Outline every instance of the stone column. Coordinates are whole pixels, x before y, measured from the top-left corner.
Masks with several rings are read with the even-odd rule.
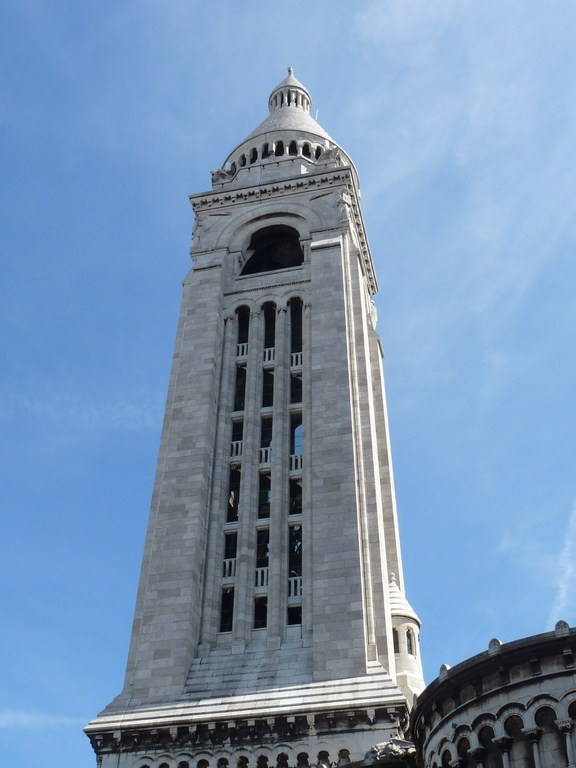
[[[257,518],[258,474],[260,447],[260,421],[264,324],[263,316],[261,312],[252,314],[250,320],[243,433],[242,472],[238,516],[238,541],[232,651],[239,654],[244,651],[246,642],[250,639],[253,622],[253,603],[255,576],[255,522]]]
[[[311,508],[312,490],[311,486],[312,466],[312,453],[310,449],[311,440],[310,431],[312,419],[311,344],[311,315],[312,311],[310,303],[303,296],[302,317],[302,408],[303,442],[302,487],[302,524],[303,556],[302,633],[305,646],[311,642],[313,626],[312,585],[312,553],[313,549],[311,516],[313,512]]]
[[[476,761],[477,768],[484,768],[484,759],[485,749],[482,747],[476,747],[468,750],[468,754]]]
[[[289,461],[288,439],[289,419],[287,380],[289,373],[289,355],[287,311],[284,307],[277,309],[275,335],[275,351],[273,425],[271,481],[272,494],[270,513],[269,586],[268,587],[268,632],[267,641],[268,649],[273,650],[280,648],[286,612],[287,590],[287,534],[286,530],[287,508],[287,481]]]
[[[223,524],[226,520],[227,490],[229,471],[230,437],[230,425],[229,414],[232,408],[233,390],[235,384],[237,323],[235,314],[225,318],[221,376],[219,394],[219,410],[220,418],[217,428],[210,508],[208,524],[209,529],[208,533],[207,570],[204,588],[202,621],[198,654],[205,655],[214,641],[219,628],[219,616],[223,553]]]
[[[554,721],[559,731],[564,734],[567,758],[567,768],[575,768],[574,752],[571,735],[574,723],[570,720]]]
[[[527,737],[532,745],[532,749],[535,768],[542,768],[541,763],[539,749],[539,740],[542,732],[540,728],[535,727],[533,728],[523,729],[522,731]]]
[[[495,745],[501,750],[502,756],[503,768],[510,768],[510,755],[509,755],[513,742],[512,738],[508,737],[500,737],[492,739],[492,740]]]

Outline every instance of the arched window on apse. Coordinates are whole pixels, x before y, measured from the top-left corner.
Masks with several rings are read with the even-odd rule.
[[[510,768],[534,768],[534,764],[532,750],[527,736],[523,733],[524,725],[522,718],[518,715],[512,715],[505,720],[504,727],[507,735],[512,738],[512,746],[509,755]]]

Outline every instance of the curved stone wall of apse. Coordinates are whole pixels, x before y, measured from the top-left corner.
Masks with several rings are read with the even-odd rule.
[[[412,713],[412,734],[422,765],[426,768],[576,768],[576,737],[574,733],[576,717],[576,630],[559,620],[554,631],[505,644],[496,639],[491,640],[487,651],[471,658],[453,668],[442,665],[439,677],[423,691]]]

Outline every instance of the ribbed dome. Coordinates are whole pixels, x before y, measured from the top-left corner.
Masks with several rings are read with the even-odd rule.
[[[395,574],[391,574],[391,578],[389,586],[390,607],[392,616],[399,616],[413,619],[420,627],[420,621],[416,613],[409,603],[397,584]]]
[[[268,99],[269,115],[228,156],[220,169],[212,173],[213,184],[245,183],[247,179],[242,169],[258,168],[266,172],[267,167],[276,174],[289,173],[289,168],[278,171],[279,161],[301,160],[309,169],[319,164],[336,166],[349,165],[356,174],[352,161],[310,114],[312,103],[309,91],[294,76],[292,68],[288,68],[288,75],[272,91]]]

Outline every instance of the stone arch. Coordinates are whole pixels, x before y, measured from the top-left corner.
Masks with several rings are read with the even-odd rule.
[[[527,727],[526,707],[520,703],[512,701],[513,702],[507,702],[496,711],[495,714],[496,719],[504,722],[509,717],[513,715],[518,715],[524,724],[523,727]]]
[[[253,233],[268,225],[282,224],[294,228],[298,233],[301,241],[309,241],[311,237],[311,232],[326,226],[316,208],[303,207],[302,201],[299,205],[289,199],[269,199],[266,205],[266,213],[255,216],[254,211],[248,208],[240,209],[232,215],[220,221],[213,247],[225,247],[232,257],[239,253],[245,254]]]
[[[484,750],[483,755],[483,760],[484,768],[502,768],[503,764],[501,752],[497,745],[494,743],[495,731],[492,722],[484,720],[480,723],[477,729],[477,735],[479,746]]]
[[[509,754],[510,768],[534,768],[533,757],[531,747],[528,738],[524,732],[525,726],[525,721],[520,714],[516,712],[509,713],[504,721],[504,727],[506,734],[513,740]]]
[[[449,753],[449,761],[451,762],[456,759],[457,753],[455,745],[448,737],[442,738],[437,747],[436,756],[439,757],[440,764],[443,765],[446,761],[445,753]]]
[[[572,720],[576,721],[576,692],[570,692],[571,694],[570,699],[567,698],[565,702],[565,709],[567,714]]]
[[[559,719],[564,719],[571,718],[576,721],[576,689],[571,689],[564,692],[558,701]]]
[[[461,768],[476,768],[472,766],[473,762],[470,755],[471,743],[469,736],[472,734],[468,734],[459,738],[456,744],[457,757],[461,760]]]
[[[534,713],[534,721],[537,728],[541,729],[540,744],[540,748],[543,754],[547,755],[547,761],[552,765],[563,765],[568,762],[566,752],[564,739],[556,724],[558,717],[556,709],[547,702],[536,709]]]
[[[496,716],[491,713],[483,713],[474,718],[471,724],[471,728],[477,733],[481,730],[482,727],[487,726],[491,727],[494,730],[496,720]]]
[[[289,764],[289,756],[286,752],[281,752],[277,755],[276,762],[276,768],[288,768]]]
[[[181,752],[175,756],[175,765],[179,768],[187,768],[192,768],[193,764],[193,758],[191,754],[187,752]]]

